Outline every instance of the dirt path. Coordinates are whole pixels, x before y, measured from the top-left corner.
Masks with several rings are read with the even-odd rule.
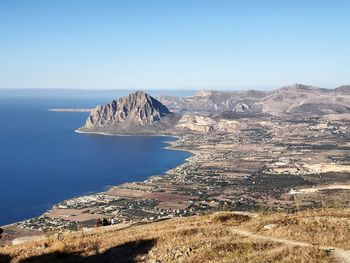
[[[266,236],[243,230],[232,228],[231,231],[234,234],[244,236],[253,239],[258,239],[266,241],[270,241],[283,244],[288,246],[311,247],[315,247],[325,251],[334,257],[337,263],[350,263],[350,250],[344,250],[339,248],[331,247],[325,247],[327,246],[320,247],[307,242],[301,241],[296,241],[282,238],[278,238],[269,236]],[[159,221],[167,220],[167,218],[159,220],[157,220],[154,222],[146,222],[130,224],[123,224],[106,227],[111,230],[123,230],[134,226],[146,224],[150,224]],[[256,214],[247,212],[235,212],[239,214],[243,214],[256,217]]]
[[[336,260],[336,262],[341,263],[350,263],[350,250],[345,250],[337,248],[331,247],[319,247],[307,242],[297,241],[280,238],[271,237],[258,234],[243,230],[235,229],[231,229],[232,233],[254,239],[258,239],[266,241],[270,241],[274,242],[281,243],[288,246],[311,247],[316,247],[322,250],[324,250],[331,254]]]

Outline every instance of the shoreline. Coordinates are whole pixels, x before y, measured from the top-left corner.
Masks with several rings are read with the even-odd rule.
[[[142,137],[170,137],[176,139],[173,141],[163,141],[169,145],[167,146],[165,146],[164,149],[168,149],[173,150],[187,152],[191,153],[193,156],[195,153],[195,151],[182,149],[180,148],[174,148],[174,143],[181,137],[180,135],[160,134],[118,134],[102,132],[90,132],[82,131],[78,129],[77,129],[73,132],[80,134],[102,135],[105,136],[116,136],[135,137],[133,136]]]
[[[350,128],[344,132],[337,123],[332,124],[330,132],[320,136],[315,136],[325,133],[322,119],[315,124],[307,119],[301,122],[287,121],[281,127],[278,119],[264,119],[264,125],[257,129],[257,124],[262,125],[262,119],[256,119],[248,119],[232,131],[205,133],[195,131],[182,133],[175,131],[171,134],[158,134],[158,136],[168,136],[173,138],[163,140],[163,149],[187,151],[189,158],[184,158],[172,168],[160,170],[141,180],[136,179],[133,183],[118,183],[117,186],[110,185],[98,194],[93,194],[59,203],[46,214],[19,224],[17,228],[47,231],[55,231],[59,228],[75,230],[81,227],[92,227],[97,216],[113,218],[118,222],[135,222],[142,221],[149,222],[157,218],[170,217],[182,217],[223,210],[248,211],[294,212],[300,210],[334,206],[346,206],[349,193],[340,188],[323,190],[296,196],[290,192],[291,188],[297,191],[307,188],[314,188],[330,184],[348,184],[348,172],[342,172],[336,176],[328,173],[343,171],[348,164],[349,144],[340,139]],[[332,170],[317,175],[307,168],[330,163]],[[78,130],[77,133],[91,133],[99,135],[120,136],[125,135],[96,132],[87,132]],[[301,146],[300,139],[309,138],[311,132],[314,139]],[[299,135],[300,126],[308,132]],[[154,159],[155,166],[159,159]]]
[[[144,137],[179,137],[175,135],[170,135],[157,133],[153,133],[135,134],[113,133],[102,132],[94,131],[82,131],[78,129],[77,129],[73,131],[76,133],[82,134],[86,134],[100,135],[109,136],[120,136],[131,137],[136,136],[141,137],[145,136]]]
[[[47,111],[52,112],[90,112],[94,109],[84,108],[49,108],[51,109],[47,109]]]
[[[112,185],[106,186],[106,190],[101,192],[91,193],[94,194],[102,194],[107,192],[113,188],[116,187],[120,186],[127,183],[143,183],[151,178],[151,177],[156,176],[162,176],[167,175],[170,171],[187,163],[191,160],[188,160],[196,155],[195,151],[178,148],[175,148],[174,145],[180,137],[181,136],[175,135],[168,135],[164,134],[152,135],[140,135],[120,134],[116,134],[100,132],[89,132],[79,131],[77,128],[74,132],[82,134],[89,134],[105,136],[116,136],[131,137],[138,136],[143,137],[141,136],[154,137],[170,137],[175,139],[174,141],[170,141],[166,140],[162,142],[166,144],[162,149],[186,152],[192,154],[188,157],[183,159],[185,160],[180,164],[174,167],[167,170],[161,175],[152,175],[148,176],[145,180],[141,181],[137,181],[127,182],[117,185]],[[72,198],[87,196],[89,195],[83,195],[81,196],[77,196]]]
[[[37,216],[18,221],[1,226],[1,228],[7,228],[16,226],[21,223],[31,219],[43,216],[49,213],[59,204],[63,202],[78,198],[81,198],[89,196],[101,194],[105,194],[109,191],[116,187],[119,187],[125,184],[144,183],[150,179],[155,176],[163,176],[168,175],[170,171],[187,163],[191,160],[188,160],[194,156],[194,152],[187,150],[178,148],[174,148],[174,143],[181,137],[177,135],[156,134],[158,135],[141,135],[119,134],[115,134],[100,132],[88,132],[80,131],[77,129],[73,131],[80,134],[90,134],[102,136],[128,136],[132,137],[137,136],[166,137],[170,137],[176,139],[173,141],[165,140],[161,142],[167,144],[161,149],[169,150],[187,152],[191,154],[189,157],[182,159],[184,161],[174,167],[170,168],[165,171],[160,175],[150,175],[145,179],[141,181],[134,181],[126,182],[116,185],[109,185],[105,186],[105,190],[101,192],[94,192],[81,195],[75,196],[71,198],[65,199],[57,203],[52,205],[52,207],[41,214]]]

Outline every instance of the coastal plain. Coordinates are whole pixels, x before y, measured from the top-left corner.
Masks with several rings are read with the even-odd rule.
[[[235,109],[219,113],[205,112],[200,107],[176,116],[178,120],[174,126],[160,131],[159,134],[176,136],[177,140],[170,143],[169,148],[193,153],[184,163],[170,170],[165,175],[155,175],[142,182],[127,183],[112,187],[106,191],[63,201],[57,204],[49,211],[38,217],[16,223],[12,228],[46,232],[61,230],[75,230],[94,226],[97,218],[115,219],[116,223],[125,224],[140,222],[149,222],[176,217],[181,217],[221,211],[239,211],[282,212],[291,213],[309,208],[348,207],[350,198],[350,158],[349,154],[350,120],[348,114],[328,112],[321,114],[274,114],[252,111],[262,103],[260,93],[253,98],[248,97],[247,101],[239,102],[233,106],[229,103],[223,104]],[[294,93],[315,92],[311,87],[309,91],[304,87],[294,86],[286,90]],[[150,115],[144,111],[145,122],[162,117],[161,113]],[[199,94],[196,99],[209,101],[215,94]],[[104,109],[100,107],[99,110],[103,116]],[[9,233],[8,243],[13,239]],[[136,93],[135,97],[142,96]],[[134,116],[143,116],[138,113]]]

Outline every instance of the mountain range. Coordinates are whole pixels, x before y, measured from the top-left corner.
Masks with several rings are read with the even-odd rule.
[[[107,133],[114,134],[146,134],[144,135],[163,133],[181,129],[198,129],[198,123],[202,124],[199,130],[208,131],[214,129],[218,118],[226,116],[236,118],[234,114],[241,117],[266,115],[279,116],[291,115],[318,116],[328,114],[337,114],[350,113],[350,86],[344,86],[334,89],[327,89],[301,84],[295,84],[270,91],[260,91],[252,90],[237,92],[206,90],[200,91],[190,97],[181,97],[162,95],[155,98],[142,91],[138,91],[129,95],[112,101],[105,105],[100,105],[93,109],[84,126],[80,128],[77,132]],[[215,119],[210,117],[204,116],[216,116]]]
[[[218,91],[201,91],[190,97],[159,96],[156,98],[171,110],[178,113],[191,112],[205,114],[227,111],[238,111],[269,114],[277,116],[287,114],[296,114],[305,113],[318,115],[336,113],[350,113],[350,86],[344,86],[334,89],[325,89],[307,85],[295,84],[293,85],[284,87],[271,91],[259,91],[251,90],[238,92]]]

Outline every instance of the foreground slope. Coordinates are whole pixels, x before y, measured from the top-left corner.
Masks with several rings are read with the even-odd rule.
[[[349,234],[350,214],[350,209],[323,209],[321,210],[312,210],[291,214],[280,213],[268,215],[260,214],[248,214],[221,212],[209,215],[180,218],[146,224],[120,228],[118,225],[96,229],[63,234],[62,239],[51,235],[38,241],[0,248],[1,262],[63,262],[207,262],[348,262],[350,245],[348,241]]]

